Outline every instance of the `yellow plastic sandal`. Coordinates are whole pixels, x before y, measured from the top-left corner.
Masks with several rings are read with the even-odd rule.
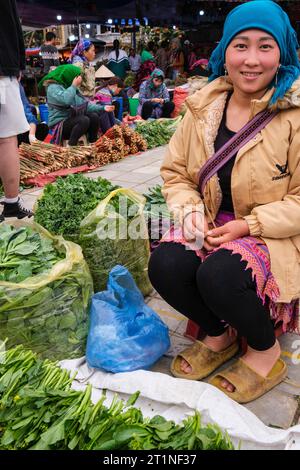
[[[260,375],[241,359],[240,359],[232,365],[232,366],[216,375],[208,382],[218,388],[231,398],[239,403],[247,403],[258,398],[283,381],[287,373],[287,367],[285,363],[282,359],[278,359],[266,378]],[[225,379],[235,387],[235,392],[230,392],[223,387],[222,388],[221,382]]]
[[[221,365],[233,357],[238,351],[239,348],[237,340],[226,349],[220,352],[213,352],[204,344],[200,341],[196,341],[193,345],[187,348],[174,358],[171,365],[171,372],[175,377],[193,380],[200,380],[206,377],[216,370]],[[192,373],[184,373],[180,367],[182,359],[186,360],[192,368]]]

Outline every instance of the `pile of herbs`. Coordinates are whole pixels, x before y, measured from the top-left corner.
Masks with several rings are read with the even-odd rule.
[[[202,426],[199,413],[189,416],[180,426],[157,415],[151,419],[143,417],[141,411],[133,406],[140,393],[135,394],[125,403],[116,397],[108,409],[105,405],[105,394],[95,406],[91,400],[92,386],[88,385],[84,391],[73,391],[71,387],[74,376],[70,377],[68,372],[59,368],[57,364],[48,360],[42,361],[32,352],[19,346],[0,354],[0,450],[149,450],[153,449],[174,450],[233,450],[234,448],[227,433],[223,433],[216,425]]]
[[[135,131],[137,132],[146,140],[148,149],[150,149],[168,144],[171,138],[176,130],[178,125],[182,119],[182,115],[175,119],[164,119],[150,120],[143,122],[138,122]]]
[[[92,280],[80,248],[63,240],[56,240],[38,226],[15,228],[9,225],[0,224],[0,340],[8,339],[8,348],[22,343],[44,357],[59,359],[84,356],[88,327],[88,312],[89,302],[93,291],[92,286]]]
[[[65,239],[79,244],[82,248],[84,256],[89,266],[93,279],[95,292],[105,290],[110,270],[117,264],[123,265],[130,271],[143,294],[147,295],[152,289],[148,278],[147,269],[149,254],[149,241],[128,237],[127,232],[121,240],[119,236],[101,239],[99,237],[99,218],[95,217],[89,226],[81,227],[81,222],[95,210],[99,204],[113,191],[118,188],[105,179],[92,180],[81,175],[71,175],[64,179],[60,178],[54,185],[47,185],[42,196],[38,201],[35,214],[35,220],[52,233],[56,235],[63,235]],[[119,215],[121,205],[123,207],[124,197],[126,201],[126,213],[121,216],[131,222],[135,217],[135,211],[131,209],[136,204],[127,195],[126,190],[110,200],[109,205],[112,211]]]

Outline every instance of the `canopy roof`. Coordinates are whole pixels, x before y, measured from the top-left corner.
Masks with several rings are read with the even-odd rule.
[[[127,0],[50,0],[16,0],[23,25],[43,27],[59,23],[69,24],[84,23],[104,23],[110,18],[124,19],[135,18],[142,19],[145,17],[154,24],[176,24],[181,27],[187,24],[199,24],[199,20],[204,23],[207,19],[210,22],[222,21],[228,12],[238,3],[242,3],[249,0]],[[300,2],[296,0],[278,0],[290,15],[291,19],[296,21],[300,19]],[[199,11],[203,9],[205,12],[205,16],[199,18]],[[57,21],[57,15],[62,15],[62,21]]]

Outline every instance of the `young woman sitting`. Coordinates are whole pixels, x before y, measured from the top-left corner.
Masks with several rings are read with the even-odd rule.
[[[167,88],[164,82],[164,73],[159,69],[155,69],[152,73],[150,79],[142,83],[139,93],[139,99],[140,105],[138,109],[138,113],[142,118],[146,120],[150,118],[170,118],[171,115],[175,108],[174,103],[170,101],[170,96]]]
[[[169,304],[198,324],[204,333],[203,338],[177,356],[171,366],[172,373],[179,378],[200,380],[209,375],[238,352],[237,335],[245,337],[248,344],[248,351],[231,366],[217,373],[209,382],[241,404],[258,398],[286,378],[287,366],[282,359],[280,345],[275,336],[274,324],[281,324],[284,331],[300,333],[299,305],[300,287],[300,65],[297,55],[297,38],[287,15],[277,3],[267,0],[254,0],[239,6],[231,11],[226,20],[222,39],[212,55],[209,66],[211,73],[208,84],[186,101],[188,111],[171,141],[161,171],[164,182],[163,193],[177,221],[177,225],[166,234],[150,260],[149,273],[153,286]]]

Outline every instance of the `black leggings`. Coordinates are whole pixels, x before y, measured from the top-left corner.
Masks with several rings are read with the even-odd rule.
[[[63,139],[69,139],[69,146],[76,146],[78,143],[78,141],[83,135],[88,134],[89,143],[96,142],[100,126],[100,121],[99,117],[97,113],[87,113],[86,115],[78,116],[68,119],[64,121],[62,134]]]
[[[149,119],[152,116],[153,108],[158,104],[148,101],[143,104],[143,105],[141,113],[142,118],[145,120]],[[171,115],[175,108],[175,104],[174,103],[169,101],[169,102],[164,103],[162,107],[162,118],[169,118]]]
[[[152,284],[161,296],[175,309],[196,323],[210,336],[219,336],[224,333],[228,324],[237,330],[240,335],[246,337],[249,346],[259,351],[267,350],[275,344],[275,336],[274,329],[267,306],[263,304],[256,292],[256,285],[252,278],[251,269],[246,269],[247,262],[241,260],[241,256],[224,249],[219,250],[211,255],[202,263],[199,257],[192,251],[187,249],[182,245],[174,243],[163,243],[152,253],[149,264],[149,276]]]

